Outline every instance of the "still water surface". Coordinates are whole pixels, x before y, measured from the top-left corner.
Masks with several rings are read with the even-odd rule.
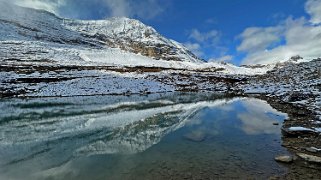
[[[272,108],[267,102],[252,98],[229,98],[215,94],[191,93],[173,93],[171,94],[157,94],[146,96],[106,96],[28,99],[6,99],[0,100],[0,179],[28,180],[41,179],[89,179],[93,180],[110,179],[231,179],[241,179],[252,178],[263,179],[286,172],[285,168],[273,160],[275,156],[281,154],[287,154],[287,150],[281,147],[281,134],[280,127],[272,124],[276,122],[282,124],[287,115]]]

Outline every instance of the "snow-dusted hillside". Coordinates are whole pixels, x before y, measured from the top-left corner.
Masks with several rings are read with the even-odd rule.
[[[209,90],[223,90],[236,80],[227,80],[234,74],[238,82],[245,75],[263,74],[272,67],[261,67],[257,68],[237,67],[231,64],[212,62],[207,63],[193,55],[189,50],[179,43],[161,36],[156,30],[136,20],[125,18],[114,18],[96,21],[87,21],[64,19],[46,11],[20,7],[8,3],[0,2],[0,84],[1,96],[23,95],[28,96],[65,96],[107,94],[130,94],[135,93],[140,94],[186,90],[204,89]]]
[[[306,62],[302,61],[300,62],[294,62],[288,61],[284,63],[281,63],[271,71],[266,74],[262,75],[252,78],[246,83],[241,83],[236,85],[236,87],[243,90],[247,94],[266,94],[271,97],[276,97],[280,99],[284,102],[292,103],[300,107],[305,107],[310,110],[317,115],[318,119],[321,120],[321,58]]]
[[[111,47],[117,47],[123,50],[131,52],[138,53],[151,58],[159,60],[160,59],[178,61],[198,62],[202,61],[194,55],[186,48],[179,43],[169,39],[165,38],[159,34],[156,30],[151,27],[147,26],[141,22],[137,20],[125,18],[111,18],[111,19],[95,21],[66,20],[63,20],[63,23],[66,28],[80,33],[82,36],[87,37],[93,38],[98,40],[102,43],[107,43]]]
[[[96,21],[86,21],[61,18],[49,12],[16,6],[8,3],[1,2],[0,13],[0,96],[22,95],[27,96],[66,96],[108,94],[144,94],[162,92],[205,90],[210,91],[227,91],[234,87],[240,81],[242,85],[237,91],[241,90],[246,93],[259,92],[274,92],[273,86],[266,87],[270,84],[280,83],[289,84],[280,77],[278,81],[267,82],[254,77],[254,82],[242,83],[251,76],[264,74],[275,67],[274,72],[283,69],[287,72],[291,64],[296,67],[304,60],[299,57],[295,57],[287,62],[265,66],[237,67],[231,64],[215,62],[204,62],[191,53],[188,49],[179,43],[161,36],[156,30],[136,20],[125,18],[114,18]],[[271,73],[265,77],[278,78],[279,74]],[[312,62],[308,62],[309,70],[314,71]],[[300,74],[295,74],[292,78],[301,78]],[[283,88],[281,92],[290,89]],[[303,70],[294,69],[298,72]]]
[[[41,10],[30,9],[17,6],[7,3],[0,2],[0,63],[7,62],[15,63],[15,61],[33,64],[34,63],[49,63],[68,65],[90,65],[129,66],[161,67],[166,68],[195,70],[204,69],[220,70],[224,73],[241,74],[251,74],[264,73],[270,68],[247,68],[213,62],[207,63],[197,57],[181,44],[173,40],[168,39],[162,36],[154,29],[136,20],[125,18],[113,18],[105,20],[93,21],[88,21],[74,20],[61,18],[51,13]]]
[[[125,18],[112,18],[107,20],[95,21],[86,21],[72,20],[60,18],[55,15],[45,11],[25,8],[16,6],[6,3],[1,3],[0,12],[0,41],[39,41],[49,43],[46,45],[52,47],[52,44],[56,44],[65,45],[65,48],[74,48],[78,49],[87,48],[93,48],[102,50],[102,48],[116,48],[121,49],[127,52],[144,55],[154,59],[158,59],[178,61],[202,62],[187,49],[177,42],[165,38],[158,33],[151,27],[147,26],[136,20]]]

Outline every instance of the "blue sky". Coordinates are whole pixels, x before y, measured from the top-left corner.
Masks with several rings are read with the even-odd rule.
[[[124,16],[137,19],[153,27],[164,36],[175,40],[184,44],[199,56],[207,60],[214,60],[227,61],[236,64],[252,64],[273,62],[279,60],[283,60],[295,55],[300,55],[306,58],[311,58],[320,57],[321,40],[321,0],[12,0],[19,4],[53,11],[63,17],[83,19],[103,19],[115,16]]]
[[[218,40],[213,40],[216,42],[210,42],[201,43],[201,53],[198,53],[205,59],[219,58],[225,55],[232,55],[235,57],[233,62],[239,64],[242,59],[245,55],[244,53],[237,53],[236,48],[241,41],[236,37],[240,34],[248,27],[258,26],[259,27],[273,26],[279,23],[279,21],[291,15],[295,17],[307,16],[304,9],[305,0],[228,0],[203,0],[199,1],[193,0],[186,1],[180,0],[174,0],[171,5],[167,8],[165,13],[154,19],[146,20],[142,19],[142,21],[155,27],[159,32],[168,37],[183,43],[191,42],[192,43],[199,43],[194,39],[189,36],[195,30],[203,34],[213,31],[217,31]]]

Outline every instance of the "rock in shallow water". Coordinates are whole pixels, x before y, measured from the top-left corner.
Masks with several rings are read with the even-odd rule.
[[[293,157],[291,156],[285,155],[281,155],[283,156],[279,156],[275,157],[275,161],[285,163],[289,163],[293,162]]]

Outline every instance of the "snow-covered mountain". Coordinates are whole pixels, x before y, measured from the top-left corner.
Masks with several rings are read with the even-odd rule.
[[[8,3],[0,2],[0,97],[17,95],[32,96],[65,96],[107,94],[139,94],[193,90],[197,89],[216,90],[224,90],[233,83],[240,80],[245,75],[263,74],[274,67],[269,66],[257,67],[238,67],[231,64],[215,62],[206,62],[197,57],[181,44],[173,40],[168,39],[162,36],[154,29],[136,20],[125,18],[114,18],[96,21],[86,21],[61,18],[47,11],[21,7]],[[234,75],[234,79],[229,81],[230,75]]]
[[[44,43],[51,43],[69,46],[77,46],[77,48],[94,48],[98,49],[105,48],[118,48],[127,52],[138,54],[158,60],[160,59],[165,60],[179,61],[196,62],[203,62],[193,54],[186,48],[179,43],[161,36],[156,30],[136,20],[125,18],[113,18],[105,20],[95,21],[84,21],[67,19],[61,18],[51,13],[41,10],[30,9],[17,6],[6,3],[1,3],[0,12],[0,41],[36,41]]]
[[[207,63],[197,57],[183,45],[173,40],[165,38],[161,35],[153,28],[144,24],[137,20],[125,18],[112,18],[105,20],[91,21],[75,20],[62,18],[43,10],[39,10],[21,7],[8,3],[0,2],[0,60],[7,62],[17,61],[31,64],[40,63],[46,63],[70,65],[86,65],[133,66],[158,67],[180,69],[211,69],[217,71],[219,68],[223,73],[242,74],[249,74],[264,73],[271,68],[249,68],[239,67],[229,64],[223,64],[216,62]]]
[[[126,51],[132,52],[156,59],[170,60],[177,61],[200,62],[200,59],[193,54],[186,48],[179,43],[173,40],[168,39],[160,35],[153,27],[147,26],[141,22],[137,20],[125,18],[112,18],[107,20],[91,21],[69,20],[64,20],[64,25],[69,29],[80,33],[84,36],[96,39],[103,43],[107,43],[111,47],[118,47]]]

